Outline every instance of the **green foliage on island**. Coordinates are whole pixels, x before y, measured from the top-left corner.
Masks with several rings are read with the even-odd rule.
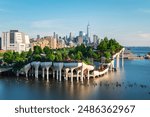
[[[0,53],[0,58],[4,56],[2,55],[5,53],[1,52]]]
[[[114,54],[119,51],[123,48],[115,39],[110,39],[109,41],[107,37],[105,37],[105,38],[101,40],[100,44],[98,46],[98,50],[102,53],[107,52],[105,51],[112,53],[110,54]]]
[[[97,50],[99,51],[99,55],[102,57],[105,57],[106,58],[106,62],[109,63],[110,62],[110,58],[113,57],[111,56],[118,52],[124,47],[122,46],[114,39],[110,39],[110,41],[106,36],[105,38],[101,40],[100,44],[98,45]]]
[[[8,64],[13,64],[15,69],[20,69],[26,64],[33,61],[43,61],[41,62],[48,61],[81,61],[86,63],[87,64],[92,64],[92,60],[101,61],[101,59],[102,57],[106,59],[105,62],[110,62],[111,60],[112,55],[121,50],[122,48],[122,46],[114,39],[107,40],[109,39],[106,37],[103,39],[102,39],[97,48],[98,49],[95,49],[91,46],[86,46],[83,44],[77,46],[73,48],[66,48],[53,50],[46,46],[43,49],[39,46],[35,46],[32,52],[31,48],[28,52],[24,52],[18,53],[19,52],[8,51],[3,54],[3,61]]]

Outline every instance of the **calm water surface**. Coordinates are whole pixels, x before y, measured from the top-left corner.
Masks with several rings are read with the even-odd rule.
[[[124,68],[120,62],[120,69],[116,72],[112,72],[102,77],[94,79],[90,79],[90,81],[85,81],[83,85],[79,82],[74,81],[74,83],[69,83],[71,82],[65,81],[59,82],[54,79],[50,79],[50,81],[48,82],[44,80],[40,79],[38,80],[22,78],[4,77],[0,76],[0,99],[4,99],[7,100],[11,99],[15,100],[20,99],[18,100],[31,99],[41,100],[62,99],[92,99],[96,100],[101,99],[150,99],[150,60],[125,60],[124,63]],[[140,51],[142,51],[141,48]]]

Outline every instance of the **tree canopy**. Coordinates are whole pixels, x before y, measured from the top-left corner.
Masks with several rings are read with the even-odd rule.
[[[65,61],[69,59],[69,60],[76,61],[83,61],[89,64],[91,64],[91,63],[93,59],[99,61],[101,60],[101,57],[105,57],[108,62],[110,61],[112,55],[116,53],[117,52],[122,49],[122,47],[115,39],[111,39],[109,40],[106,36],[103,40],[102,38],[101,41],[97,47],[97,50],[93,50],[95,49],[91,46],[86,46],[83,44],[77,46],[72,48],[66,48],[53,50],[46,46],[43,49],[39,46],[34,46],[33,50],[33,52],[31,48],[28,52],[24,52],[18,53],[19,52],[8,51],[3,54],[3,61],[9,64],[13,64],[12,63],[16,64],[16,66],[19,66],[19,64],[23,64],[34,61]]]

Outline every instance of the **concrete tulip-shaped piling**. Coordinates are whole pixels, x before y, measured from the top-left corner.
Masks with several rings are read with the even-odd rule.
[[[35,71],[35,78],[38,78],[38,71],[40,64],[40,62],[33,62],[30,64],[34,67]]]
[[[82,63],[76,62],[64,62],[64,68],[66,71],[66,79],[68,79],[68,75],[69,77],[68,72],[70,69],[71,71],[71,82],[73,82],[73,78],[74,76],[73,71],[78,68],[82,66]]]
[[[90,65],[86,65],[86,67],[88,71],[87,79],[89,80],[90,76],[90,71],[94,70],[94,66]]]
[[[55,62],[54,61],[53,66],[56,70],[57,72],[57,81],[59,79],[59,81],[63,80],[60,78],[62,78],[62,74],[63,62]],[[59,78],[58,77],[59,75]]]
[[[30,70],[31,66],[31,64],[29,62],[28,64],[24,66],[23,71],[24,71],[26,75],[26,79],[28,76],[28,71]]]
[[[67,80],[68,80],[68,74],[69,68],[64,68],[65,72],[65,76],[64,79]]]
[[[41,62],[42,72],[42,76],[44,79],[45,75],[45,70],[46,68],[47,80],[49,80],[49,69],[52,65],[52,62]]]

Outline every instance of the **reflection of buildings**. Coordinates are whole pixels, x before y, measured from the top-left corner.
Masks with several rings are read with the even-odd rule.
[[[1,46],[3,50],[11,50],[19,52],[26,51],[28,51],[30,47],[29,36],[24,34],[23,32],[19,32],[18,30],[10,30],[10,32],[3,32],[2,35],[2,41]]]

